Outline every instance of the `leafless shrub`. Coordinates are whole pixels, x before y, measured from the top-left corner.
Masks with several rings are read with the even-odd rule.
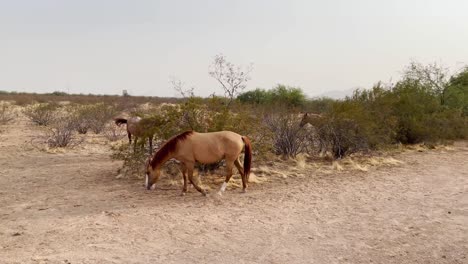
[[[65,115],[57,118],[54,122],[50,124],[49,128],[46,133],[46,142],[48,146],[52,148],[62,147],[72,147],[82,142],[75,136],[74,132],[76,128],[76,124],[73,119],[71,119],[69,115]]]
[[[113,142],[122,139],[127,135],[125,131],[121,128],[116,126],[113,124],[107,124],[104,129],[103,132],[104,136],[110,141]]]
[[[266,116],[264,120],[265,124],[271,131],[273,135],[273,142],[274,150],[276,154],[285,156],[294,157],[300,153],[306,151],[308,143],[307,136],[307,132],[299,126],[300,121],[296,114],[282,113],[273,113]]]
[[[0,125],[4,125],[12,121],[16,116],[15,110],[14,110],[13,106],[5,102],[0,102]]]
[[[56,115],[56,111],[58,107],[56,104],[44,103],[40,103],[42,104],[31,105],[25,108],[24,113],[32,122],[38,125],[43,126],[48,126],[54,119]]]
[[[322,145],[330,148],[334,158],[341,158],[351,153],[362,150],[368,149],[368,143],[366,138],[355,121],[347,118],[341,119],[324,118],[320,123],[317,123],[317,136]]]

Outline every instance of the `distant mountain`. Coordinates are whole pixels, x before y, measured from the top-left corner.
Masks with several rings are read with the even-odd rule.
[[[334,99],[343,99],[347,96],[351,96],[355,90],[359,88],[350,88],[352,89],[342,90],[336,90],[330,91],[315,95],[315,96],[312,97],[326,97]]]

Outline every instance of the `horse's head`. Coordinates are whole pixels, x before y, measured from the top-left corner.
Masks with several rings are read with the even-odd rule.
[[[322,116],[321,114],[309,113],[305,112],[307,113],[304,113],[302,119],[300,123],[300,127],[304,127],[307,124],[311,124],[315,121],[316,121],[323,117]]]
[[[309,122],[308,119],[308,113],[306,113],[308,112],[304,113],[300,123],[300,127],[302,127]]]
[[[155,186],[155,184],[159,178],[160,174],[160,169],[158,168],[154,169],[151,164],[151,157],[149,157],[146,163],[146,171],[145,184],[145,188],[148,190],[154,190]]]

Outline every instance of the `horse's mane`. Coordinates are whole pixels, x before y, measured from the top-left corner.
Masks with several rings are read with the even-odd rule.
[[[178,142],[184,140],[189,136],[193,134],[193,131],[186,131],[174,137],[173,137],[166,142],[155,154],[152,159],[150,163],[153,169],[163,161],[171,152],[175,151]]]
[[[127,119],[123,118],[119,118],[121,117],[118,118],[114,118],[115,123],[118,127],[119,126],[122,124],[127,123]]]

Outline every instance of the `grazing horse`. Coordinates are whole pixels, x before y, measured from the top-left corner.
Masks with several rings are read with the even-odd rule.
[[[230,131],[225,131],[205,133],[198,133],[194,131],[186,131],[169,139],[155,154],[152,158],[148,159],[146,166],[146,180],[145,185],[148,190],[154,189],[155,183],[159,178],[162,165],[167,161],[172,158],[180,161],[184,183],[182,191],[183,196],[187,191],[187,175],[189,180],[198,191],[204,195],[208,194],[198,184],[193,178],[193,174],[195,162],[199,162],[205,164],[210,164],[225,159],[226,165],[226,177],[220,189],[219,194],[223,193],[232,175],[232,170],[235,165],[242,177],[243,192],[246,191],[248,181],[251,167],[252,149],[249,138]],[[239,157],[245,145],[244,167],[240,164]]]
[[[141,120],[143,120],[139,117],[132,117],[128,119],[120,118],[115,118],[114,120],[116,125],[119,126],[123,124],[127,124],[127,133],[130,145],[132,142],[132,136],[133,134],[135,138],[134,141],[134,150],[136,147],[137,141],[138,137],[139,137],[143,136],[144,132],[141,126]],[[150,156],[152,153],[152,135],[148,137],[149,143],[149,148]]]

